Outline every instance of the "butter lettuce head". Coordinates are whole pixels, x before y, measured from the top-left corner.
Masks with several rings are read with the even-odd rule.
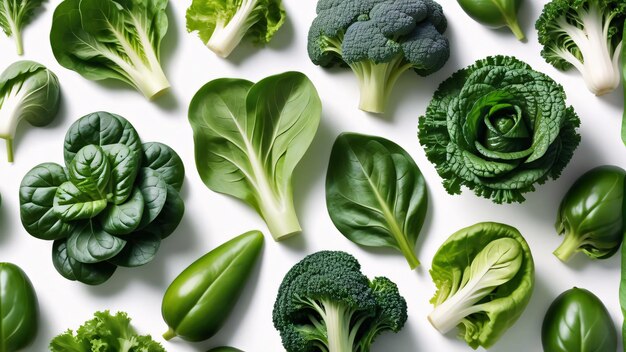
[[[513,57],[498,56],[487,58],[457,72],[439,86],[426,112],[420,119],[418,136],[429,160],[434,163],[449,194],[460,194],[462,185],[470,188],[478,195],[499,203],[521,202],[525,200],[523,193],[535,191],[535,184],[543,184],[548,178],[557,179],[568,163],[580,141],[577,131],[580,121],[572,107],[565,104],[566,97],[562,87],[545,74],[535,71],[527,64]]]

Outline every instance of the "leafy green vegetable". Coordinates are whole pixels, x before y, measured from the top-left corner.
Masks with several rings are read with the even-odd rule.
[[[58,272],[69,280],[77,280],[90,285],[102,284],[114,273],[116,265],[131,267],[145,264],[154,258],[162,239],[170,235],[181,221],[184,211],[184,205],[179,193],[184,177],[184,167],[179,157],[171,148],[159,143],[147,143],[142,145],[137,133],[130,123],[120,116],[103,112],[97,112],[81,118],[71,126],[65,138],[64,151],[66,168],[52,163],[41,164],[26,174],[20,187],[20,215],[25,229],[33,236],[47,240],[54,240],[52,255],[53,263]]]
[[[13,163],[13,141],[19,122],[23,119],[35,126],[40,127],[49,124],[55,117],[59,108],[60,92],[59,82],[56,75],[43,66],[33,61],[18,61],[9,66],[0,76],[0,137],[6,141],[8,161]],[[2,6],[0,2],[0,15]]]
[[[196,93],[189,106],[189,119],[194,135],[196,165],[201,178],[207,186],[214,191],[231,195],[241,199],[253,207],[264,218],[274,239],[281,240],[301,231],[294,207],[291,180],[292,173],[314,138],[321,116],[321,103],[315,87],[303,73],[288,72],[266,78],[255,84],[241,79],[217,79],[206,84]]]
[[[54,55],[61,65],[80,74],[90,80],[116,79],[125,82],[138,90],[148,98],[152,99],[171,87],[160,65],[160,44],[168,29],[168,19],[166,14],[167,0],[64,0],[59,4],[54,13],[50,37],[50,41]]]
[[[619,59],[623,41],[623,24],[626,18],[626,3],[622,0],[552,0],[545,5],[542,13],[535,25],[538,32],[538,40],[544,47],[541,53],[545,60],[558,69],[565,70],[576,68],[581,74],[589,90],[596,95],[606,94],[616,89],[620,82]]]
[[[368,112],[383,113],[396,81],[404,72],[412,69],[421,76],[426,76],[439,70],[449,58],[450,52],[448,39],[443,35],[447,27],[447,21],[439,4],[431,0],[388,0],[374,1],[352,0],[341,1],[331,0],[319,0],[317,6],[317,15],[310,28],[308,36],[308,54],[313,63],[325,67],[337,65],[350,67],[358,79],[360,88],[360,109]]]
[[[129,324],[131,320],[125,312],[119,312],[112,316],[108,310],[94,313],[94,318],[84,323],[75,333],[69,329],[64,333],[57,336],[51,341],[49,347],[51,352],[160,352],[166,352],[161,344],[153,340],[150,335],[138,335],[137,331]]]
[[[36,294],[32,284],[25,272],[14,264],[4,262],[0,264],[0,351],[5,352],[13,352],[24,349],[28,345],[35,339],[39,326],[39,308]]]
[[[35,10],[40,7],[44,0],[3,0],[0,4],[0,27],[9,37],[13,37],[15,42],[18,55],[23,55],[23,49],[22,30],[31,20]]]
[[[431,300],[435,308],[428,318],[432,325],[445,334],[456,326],[460,327],[460,335],[474,350],[479,346],[490,348],[519,317],[529,302],[534,285],[534,262],[528,245],[519,232],[514,228],[504,224],[487,222],[476,224],[458,231],[448,238],[435,254],[430,273],[438,290]]]
[[[557,233],[566,235],[563,242],[554,252],[555,256],[566,263],[575,252],[581,252],[594,259],[603,259],[608,258],[618,251],[624,237],[626,207],[624,207],[626,187],[626,171],[616,166],[600,166],[587,172],[579,178],[570,188],[562,200],[560,205],[556,223]]]
[[[587,290],[574,287],[558,296],[550,306],[543,321],[542,330],[542,343],[544,352],[617,351],[617,336],[613,322],[607,309],[595,295]]]
[[[518,12],[523,0],[494,0],[490,1],[478,0],[458,0],[460,5],[466,13],[476,21],[491,28],[500,28],[506,26],[511,30],[520,41],[525,39],[525,35],[518,22]]]
[[[201,40],[214,52],[221,57],[227,58],[244,37],[249,37],[252,41],[263,44],[268,43],[285,21],[286,16],[281,0],[193,0],[186,13],[187,27],[188,32],[197,31]]]
[[[384,138],[343,132],[336,140],[331,153],[326,181],[326,201],[331,219],[344,236],[356,243],[367,246],[380,247],[390,247],[401,251],[407,260],[412,270],[420,264],[414,253],[414,247],[425,218],[428,202],[426,185],[420,170],[408,153],[398,145]]]
[[[264,240],[263,234],[258,231],[249,231],[222,244],[197,260],[190,265],[177,276],[167,289],[164,295],[161,309],[163,318],[168,326],[168,331],[163,336],[167,341],[177,336],[188,341],[202,341],[208,339],[217,333],[226,321],[244,290],[247,281],[251,275],[261,253]]]
[[[624,89],[624,94],[625,100],[626,102],[626,45],[622,45],[621,59],[622,65],[622,78]],[[626,105],[624,108],[624,113],[622,119],[621,137],[624,144],[626,147]],[[624,26],[623,30],[626,31],[626,19],[624,22]]]
[[[434,163],[448,193],[460,194],[462,184],[473,190],[477,195],[489,198],[496,203],[524,202],[523,193],[535,191],[535,184],[542,184],[549,178],[556,179],[570,160],[581,138],[575,130],[581,122],[572,107],[566,107],[564,89],[546,75],[533,70],[529,65],[512,57],[497,56],[479,60],[475,64],[457,72],[440,85],[419,124],[419,139],[429,160]]]
[[[320,251],[306,257],[290,269],[285,276],[279,288],[273,311],[273,326],[280,332],[283,345],[288,352],[326,351],[333,352],[368,352],[376,337],[386,331],[398,332],[403,328],[407,318],[407,307],[405,299],[400,295],[397,285],[385,277],[377,277],[370,281],[361,271],[359,262],[350,254],[339,251]]]

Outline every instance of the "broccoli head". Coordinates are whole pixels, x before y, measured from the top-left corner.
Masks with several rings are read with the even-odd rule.
[[[283,280],[279,289],[273,312],[273,323],[281,335],[283,345],[288,352],[367,352],[376,337],[385,330],[397,332],[402,329],[407,319],[407,306],[395,283],[384,277],[378,277],[371,281],[361,273],[358,261],[352,255],[339,251],[322,251],[308,256],[292,267]]]
[[[423,77],[440,69],[449,58],[450,52],[448,39],[443,35],[447,27],[447,22],[440,5],[432,0],[319,0],[317,7],[317,15],[310,28],[308,38],[308,52],[312,62],[319,66],[347,65],[353,70],[359,80],[360,92],[360,109],[369,112],[382,113],[395,83],[403,72],[412,69]]]
[[[621,53],[623,30],[623,24],[626,18],[626,1],[622,0],[553,0],[546,4],[535,26],[538,31],[538,40],[544,47],[541,53],[546,61],[561,70],[568,70],[574,67],[581,73],[589,90],[596,95],[601,95],[611,92],[619,85],[620,79],[619,60]]]

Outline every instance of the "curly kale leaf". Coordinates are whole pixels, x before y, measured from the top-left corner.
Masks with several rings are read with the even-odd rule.
[[[473,65],[459,71],[443,82],[435,93],[425,115],[420,118],[419,138],[429,160],[434,163],[446,189],[451,194],[460,194],[462,185],[472,189],[476,194],[500,203],[523,202],[523,193],[535,191],[535,184],[543,184],[549,178],[556,179],[570,160],[581,139],[576,130],[581,122],[572,107],[566,107],[564,89],[547,76],[534,70],[528,65],[512,57],[497,56],[479,60]]]

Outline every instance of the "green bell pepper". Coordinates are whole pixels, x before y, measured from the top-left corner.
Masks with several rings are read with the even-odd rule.
[[[232,239],[206,254],[186,268],[170,285],[165,293],[162,304],[162,316],[170,328],[163,336],[167,341],[176,336],[195,342],[205,340],[213,336],[222,326],[231,312],[241,294],[258,258],[261,251],[264,238],[262,233],[258,231],[250,231]]]
[[[11,352],[20,350],[32,342],[37,334],[38,326],[38,304],[36,294],[31,282],[22,269],[15,265],[10,263],[0,263],[0,352]]]
[[[243,352],[243,351],[236,348],[231,347],[227,346],[220,346],[222,347],[217,347],[212,349],[206,352]]]
[[[559,234],[565,234],[562,244],[554,251],[554,255],[565,262],[575,253],[580,251],[594,259],[604,259],[610,257],[618,250],[624,235],[624,197],[626,173],[623,169],[615,166],[600,166],[589,171],[580,177],[567,192],[560,205],[556,223],[556,229]]]
[[[587,290],[574,287],[558,296],[548,309],[542,325],[542,343],[544,352],[572,352],[595,351],[617,351],[617,335],[614,324],[605,306],[595,295]]]

